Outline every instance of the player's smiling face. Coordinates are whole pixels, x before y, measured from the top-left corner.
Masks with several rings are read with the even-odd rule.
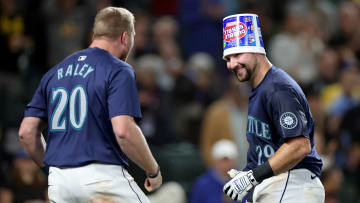
[[[233,72],[240,82],[248,81],[254,77],[255,68],[256,68],[258,63],[255,54],[249,53],[240,53],[238,54],[232,54],[226,57],[227,63],[227,68],[231,71]]]

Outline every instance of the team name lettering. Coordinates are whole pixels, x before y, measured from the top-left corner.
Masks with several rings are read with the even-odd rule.
[[[71,64],[66,68],[59,68],[57,71],[57,79],[59,80],[64,78],[65,77],[76,76],[86,78],[90,73],[94,71],[94,68],[88,64],[86,64],[86,63],[81,66],[77,63],[75,66],[75,69],[73,68],[73,64]],[[66,70],[65,73],[64,75],[64,70]]]
[[[248,116],[247,121],[247,133],[256,135],[256,136],[267,139],[267,140],[271,140],[271,137],[269,125],[251,116]]]

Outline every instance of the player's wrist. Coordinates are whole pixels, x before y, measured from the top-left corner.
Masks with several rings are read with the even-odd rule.
[[[147,173],[147,177],[150,178],[154,178],[158,177],[158,176],[160,173],[160,166],[158,165],[157,171],[154,173]]]
[[[256,181],[260,183],[261,182],[265,179],[269,178],[275,175],[269,163],[269,161],[266,161],[265,163],[259,166],[258,166],[251,171],[253,171],[253,175]]]
[[[251,185],[252,185],[251,187],[258,185],[260,182],[259,182],[255,179],[254,174],[252,170],[248,171],[247,170],[246,175],[247,179],[249,180]]]
[[[40,168],[45,175],[49,175],[49,166],[48,165],[44,165],[44,166]]]

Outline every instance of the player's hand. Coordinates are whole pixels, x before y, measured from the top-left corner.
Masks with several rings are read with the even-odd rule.
[[[251,189],[258,184],[253,175],[253,174],[252,170],[243,172],[244,171],[237,171],[233,169],[228,172],[228,173],[232,179],[227,183],[225,185],[223,189],[224,193],[231,198],[236,201],[240,201],[241,202],[242,200]]]
[[[147,177],[144,184],[145,189],[149,192],[151,192],[160,187],[162,183],[162,176],[160,171],[158,175],[156,176],[158,177],[153,178]]]

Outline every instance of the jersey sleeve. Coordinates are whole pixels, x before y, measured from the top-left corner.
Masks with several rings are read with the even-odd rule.
[[[301,104],[300,100],[297,98],[295,93],[293,93],[289,90],[281,90],[277,91],[271,95],[270,104],[272,119],[276,128],[276,131],[280,138],[284,139],[302,136],[309,138],[309,131],[307,123],[308,123],[304,109],[304,108]]]
[[[43,86],[43,79],[42,79],[32,99],[29,104],[27,104],[25,109],[24,116],[25,117],[37,117],[46,119],[48,117],[47,114],[47,108],[46,91],[44,87]]]
[[[107,91],[108,94],[107,103],[109,114],[109,119],[115,116],[122,115],[127,115],[131,116],[135,118],[135,120],[140,120],[142,116],[141,115],[140,107],[137,90],[136,83],[135,72],[128,69],[121,69],[112,75],[110,79],[110,83]]]

